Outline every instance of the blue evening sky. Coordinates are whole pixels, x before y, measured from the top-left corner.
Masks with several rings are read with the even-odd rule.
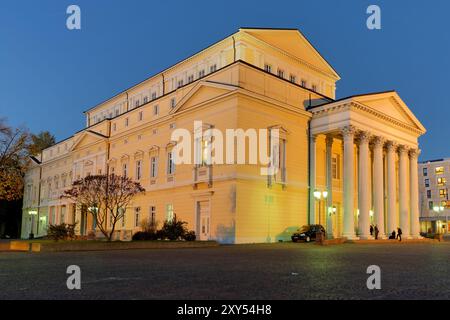
[[[448,20],[450,2],[446,0],[422,1],[397,0],[393,1],[337,0],[253,1],[200,1],[76,0],[4,1],[0,3],[0,117],[7,117],[11,124],[28,126],[33,132],[49,130],[60,140],[83,128],[85,121],[82,112],[109,97],[236,31],[241,26],[264,27],[287,27],[300,29],[339,73],[343,79],[338,82],[337,98],[354,94],[395,89],[429,131],[421,138],[422,160],[450,156],[447,140],[450,136],[450,107],[447,96],[450,90],[450,26]],[[82,31],[69,31],[66,27],[66,7],[71,4],[80,5],[82,12]],[[371,4],[380,5],[382,12],[382,30],[371,31],[366,28],[366,8]]]

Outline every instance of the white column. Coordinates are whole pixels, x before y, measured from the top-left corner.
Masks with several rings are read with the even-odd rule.
[[[401,230],[402,228],[403,237],[407,239],[410,235],[409,224],[409,211],[408,204],[407,183],[408,183],[407,170],[408,152],[405,146],[401,146],[398,148],[399,156],[399,222]]]
[[[310,164],[310,176],[309,197],[309,224],[316,224],[315,205],[315,200],[314,193],[316,186],[316,136],[311,136],[309,142],[310,146],[309,150],[310,154],[309,160]]]
[[[344,203],[344,218],[343,237],[346,237],[348,239],[357,239],[354,228],[354,144],[354,138],[355,128],[351,126],[347,126],[342,130],[344,146],[344,157],[343,161],[344,163],[343,168],[344,174],[343,178]]]
[[[387,148],[387,152],[386,156],[387,162],[387,215],[387,228],[386,232],[389,236],[393,231],[396,231],[397,225],[396,195],[397,191],[396,184],[396,162],[395,153],[396,146],[394,142],[389,141],[386,146]]]
[[[370,168],[369,141],[370,137],[368,132],[361,132],[359,139],[359,182],[358,186],[359,194],[358,200],[359,214],[358,220],[359,234],[360,239],[370,239],[370,210],[369,193],[371,189],[369,181]]]
[[[332,209],[333,203],[332,190],[333,186],[332,184],[333,180],[332,173],[332,152],[333,136],[327,136],[326,139],[326,182],[328,195],[327,196],[327,203],[325,211],[326,215],[326,230],[328,238],[334,238],[333,232]]]
[[[384,219],[384,197],[383,180],[384,176],[383,169],[383,147],[384,141],[382,137],[377,137],[374,139],[373,150],[373,193],[374,215],[374,220],[377,227],[379,231],[378,237],[381,239],[386,238],[385,234]]]
[[[420,233],[419,210],[419,205],[418,182],[418,166],[417,162],[420,151],[411,149],[409,153],[410,167],[410,206],[411,214],[410,219],[411,233],[410,233],[413,238],[420,238]]]

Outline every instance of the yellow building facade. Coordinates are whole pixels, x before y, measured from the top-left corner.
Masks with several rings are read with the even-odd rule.
[[[116,239],[129,239],[140,227],[143,219],[153,219],[161,224],[175,215],[188,223],[188,228],[194,230],[200,240],[214,239],[222,243],[247,243],[287,241],[294,230],[308,223],[322,224],[327,227],[328,236],[366,237],[369,223],[383,225],[384,235],[395,225],[407,229],[407,235],[417,236],[418,217],[417,178],[412,169],[417,168],[418,137],[426,131],[394,91],[355,96],[335,101],[336,82],[340,79],[338,74],[298,30],[241,28],[237,32],[188,58],[101,103],[85,111],[86,127],[69,138],[43,151],[26,175],[22,230],[22,237],[45,235],[48,224],[77,222],[77,234],[86,235],[91,232],[98,233],[90,215],[82,212],[69,201],[60,197],[73,181],[91,174],[113,173],[128,176],[140,182],[147,191],[135,197],[126,211],[125,218],[118,223]],[[274,176],[261,175],[261,164],[214,164],[210,165],[174,164],[172,150],[178,142],[171,139],[174,130],[182,128],[194,133],[194,121],[201,121],[205,129],[213,128],[225,133],[227,129],[279,129],[283,150],[281,171]],[[314,191],[328,191],[326,199],[314,197]],[[250,157],[247,147],[246,158]]]

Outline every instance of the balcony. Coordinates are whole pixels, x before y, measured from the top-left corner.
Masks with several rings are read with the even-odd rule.
[[[199,166],[195,166],[193,169],[193,178],[194,186],[193,184],[194,189],[197,189],[200,184],[207,184],[208,187],[212,187],[212,165],[201,165]]]

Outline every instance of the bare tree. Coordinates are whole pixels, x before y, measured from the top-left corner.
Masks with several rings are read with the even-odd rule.
[[[115,230],[116,223],[123,218],[127,207],[135,195],[146,191],[140,184],[126,177],[110,174],[112,175],[96,175],[88,176],[82,179],[75,181],[70,189],[65,191],[62,197],[72,199],[79,208],[88,210],[93,216],[99,229],[110,242]],[[111,226],[109,229],[108,224]]]
[[[23,193],[23,177],[28,163],[27,154],[27,147],[29,135],[26,129],[20,128],[14,129],[7,125],[5,118],[0,118],[0,200],[5,200],[10,201],[20,199]]]

